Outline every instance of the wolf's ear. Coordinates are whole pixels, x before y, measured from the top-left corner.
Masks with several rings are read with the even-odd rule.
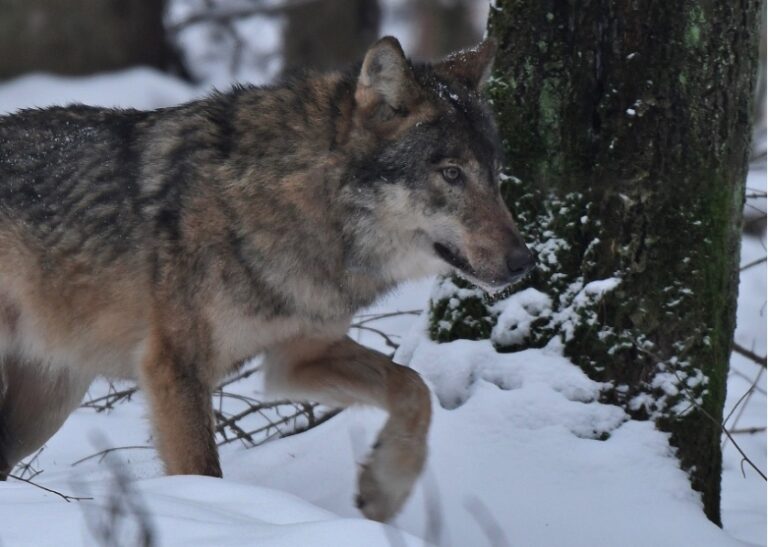
[[[487,38],[482,42],[473,48],[456,52],[434,65],[434,69],[437,74],[450,79],[456,79],[460,81],[470,89],[479,91],[489,77],[495,53],[497,48],[496,41],[492,38]]]
[[[356,100],[364,106],[369,106],[382,101],[395,110],[405,109],[413,97],[415,82],[409,64],[397,39],[388,35],[380,39],[372,45],[365,55],[358,81]]]

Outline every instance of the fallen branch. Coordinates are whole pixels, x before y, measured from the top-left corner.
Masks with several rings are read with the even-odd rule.
[[[243,430],[235,423],[227,423],[227,427],[229,427],[237,438],[247,441],[251,446],[255,446],[255,443],[252,437]],[[221,411],[215,410],[214,409],[214,415],[217,422],[217,431],[226,439],[228,439],[226,432],[226,428],[221,425],[228,420]]]
[[[85,497],[71,496],[52,489],[39,484],[29,479],[23,478],[19,476],[12,474],[8,474],[8,477],[24,482],[45,491],[56,495],[60,497],[66,501],[66,502],[75,501],[92,500],[92,497]]]
[[[43,469],[35,468],[34,465],[37,461],[41,453],[45,450],[46,446],[44,445],[36,451],[33,455],[26,458],[17,464],[13,471],[17,471],[17,476],[28,479],[33,479],[44,471]]]
[[[735,429],[733,429],[729,432],[732,434],[753,434],[763,432],[765,432],[767,428],[765,426],[761,427],[754,427]]]
[[[282,433],[280,438],[284,438],[292,436],[297,434],[302,433],[314,427],[318,426],[334,417],[340,413],[344,409],[338,408],[330,410],[324,414],[319,418],[314,419],[311,423],[309,423],[304,427],[297,428],[291,431]]]
[[[383,339],[385,344],[392,349],[396,351],[398,349],[399,345],[392,340],[391,336],[378,329],[366,325],[358,324],[353,324],[349,326],[352,328],[368,331],[374,333],[378,335]]]
[[[296,408],[295,404],[285,400],[276,401],[265,403],[255,401],[254,403],[248,403],[249,406],[244,410],[231,416],[226,416],[220,410],[215,410],[214,413],[216,419],[215,432],[225,437],[221,444],[225,444],[239,439],[244,441],[252,446],[256,446],[261,443],[253,439],[253,432],[247,432],[236,422],[252,414],[258,413],[267,420],[270,425],[275,424],[270,416],[264,415],[264,410],[272,409],[286,405],[292,405]],[[232,438],[228,437],[226,432],[228,427],[235,436]],[[230,395],[223,392],[222,395]],[[241,399],[247,399],[244,395]],[[242,396],[236,396],[238,399]]]
[[[241,371],[237,374],[223,381],[218,385],[217,390],[221,390],[228,385],[243,379],[247,378],[261,369],[260,365],[245,369]]]
[[[103,461],[104,457],[110,453],[121,450],[134,449],[152,449],[155,447],[143,445],[137,445],[133,446],[129,446],[115,447],[105,449],[80,459],[70,465],[75,466],[88,460],[99,457],[99,462]]]
[[[107,394],[88,401],[81,405],[82,408],[92,408],[99,412],[103,412],[108,410],[112,410],[117,403],[123,401],[129,401],[130,399],[138,390],[136,386],[120,391],[114,390],[114,387],[110,383],[110,390]]]
[[[267,433],[272,429],[274,429],[276,433],[280,433],[279,426],[284,425],[304,414],[304,410],[301,410],[275,421],[271,421],[266,425],[250,431],[244,432],[248,436],[253,436],[264,432],[266,437],[259,442],[253,444],[257,446],[271,439],[274,435],[274,433]],[[226,439],[218,443],[217,446],[222,446],[238,439],[236,438],[232,439]]]
[[[355,317],[362,319],[354,323],[357,325],[361,325],[369,322],[387,318],[399,316],[404,315],[417,315],[421,314],[423,310],[419,309],[413,309],[415,310],[410,310],[390,312],[386,313],[374,314],[360,314]]]
[[[293,404],[295,411],[289,415],[281,417],[276,420],[264,416],[269,422],[265,425],[249,431],[243,431],[243,435],[247,435],[251,437],[261,434],[265,434],[264,438],[258,441],[254,441],[253,446],[258,446],[277,436],[277,438],[284,438],[307,430],[322,423],[338,413],[338,410],[331,410],[319,418],[314,417],[314,409],[319,405],[312,403],[305,403],[301,404]],[[279,428],[302,417],[306,418],[307,424],[301,427],[296,427],[286,432]],[[226,438],[222,441],[218,442],[216,446],[222,446],[238,440],[240,437]],[[253,410],[249,409],[241,413],[238,419],[254,412],[260,412],[264,409],[259,409]]]

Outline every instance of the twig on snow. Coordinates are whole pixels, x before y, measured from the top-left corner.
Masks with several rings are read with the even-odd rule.
[[[26,458],[17,464],[13,471],[18,470],[17,475],[24,478],[33,479],[44,471],[44,470],[33,466],[37,461],[40,455],[46,447],[45,445],[39,449],[31,456]]]
[[[140,445],[135,445],[133,446],[129,446],[113,447],[105,449],[80,459],[72,463],[71,465],[74,466],[94,458],[100,458],[99,462],[103,461],[103,460],[109,453],[121,450],[136,449],[152,449],[152,446]]]
[[[45,491],[56,495],[60,497],[66,501],[66,502],[75,501],[92,500],[92,497],[85,497],[71,496],[60,492],[37,483],[29,479],[24,478],[13,474],[8,474],[8,477],[24,482],[30,485]]]

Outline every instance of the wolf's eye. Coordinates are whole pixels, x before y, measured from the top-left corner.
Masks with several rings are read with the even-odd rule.
[[[461,177],[461,171],[458,167],[452,166],[441,169],[441,173],[444,179],[449,182],[454,183],[459,181]]]

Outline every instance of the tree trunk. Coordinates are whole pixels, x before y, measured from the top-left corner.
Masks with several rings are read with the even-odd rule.
[[[71,75],[85,74],[137,65],[146,65],[165,69],[177,62],[166,42],[163,24],[164,0],[0,0],[0,62],[0,79],[9,78],[28,71],[45,71]]]
[[[418,31],[415,37],[415,50],[410,52],[411,57],[424,60],[432,60],[441,58],[455,51],[473,46],[482,38],[482,29],[473,24],[472,12],[474,0],[456,0],[449,2],[442,0],[417,0],[410,3],[411,15],[417,22],[416,27]]]
[[[501,45],[488,91],[497,114],[508,163],[503,192],[524,233],[538,253],[538,269],[526,286],[548,294],[554,304],[531,319],[530,333],[515,337],[495,336],[500,351],[542,345],[557,337],[566,354],[594,379],[610,383],[604,399],[623,406],[634,419],[652,419],[668,433],[695,490],[701,491],[706,515],[720,525],[721,423],[727,371],[735,320],[740,232],[758,45],[759,0],[719,0],[671,2],[499,0],[491,10],[489,28]],[[487,336],[495,316],[480,296],[469,297],[468,306],[433,302],[431,329],[434,338],[445,341],[460,334]]]
[[[378,0],[314,0],[305,4],[301,3],[287,10],[288,20],[284,33],[283,48],[284,72],[289,73],[298,69],[311,68],[321,70],[329,70],[338,69],[361,59],[368,47],[377,39],[381,15]]]

